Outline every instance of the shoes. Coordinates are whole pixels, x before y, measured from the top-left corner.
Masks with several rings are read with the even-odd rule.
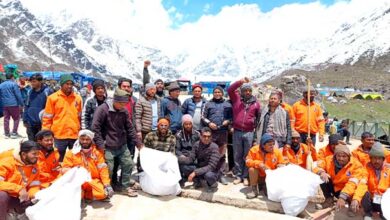
[[[234,185],[236,185],[242,182],[242,179],[240,177],[236,177],[236,178],[233,182]]]
[[[249,186],[249,183],[248,178],[244,178],[243,183],[244,186]]]
[[[220,179],[220,183],[224,185],[228,185],[228,181],[225,176],[222,176]]]
[[[349,142],[345,143],[348,145],[353,145]]]
[[[11,139],[15,139],[22,138],[24,137],[17,133],[11,133],[10,136]]]
[[[251,186],[250,189],[251,187],[250,191],[246,196],[247,199],[252,199],[256,198],[259,194],[259,192],[257,186]]]
[[[328,198],[321,204],[316,204],[315,207],[318,211],[319,210],[331,207],[334,205],[334,201],[333,198]]]
[[[214,184],[210,186],[207,184],[207,190],[205,190],[209,193],[212,193],[217,191],[218,189],[218,184],[216,181]]]
[[[11,138],[10,134],[4,134],[4,138],[6,139],[10,139]]]

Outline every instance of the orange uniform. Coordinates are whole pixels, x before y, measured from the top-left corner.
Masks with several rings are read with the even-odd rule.
[[[287,162],[283,159],[283,155],[282,154],[279,150],[274,148],[272,153],[265,153],[261,151],[259,145],[256,145],[250,149],[246,158],[246,166],[249,168],[254,168],[259,169],[259,176],[263,177],[267,176],[264,170],[259,168],[263,163],[267,169],[271,169],[272,170],[276,169],[279,164],[286,164]]]
[[[310,105],[310,122],[308,122],[308,105],[302,100],[297,102],[293,105],[293,111],[295,118],[295,130],[299,132],[300,133],[308,133],[308,124],[310,124],[310,132],[311,134],[315,134],[319,132],[320,135],[324,135],[325,131],[325,121],[324,119],[322,110],[319,104],[312,102]]]
[[[5,158],[0,161],[0,191],[7,192],[10,196],[18,198],[20,192],[24,187],[29,194],[29,198],[33,198],[36,192],[40,190],[39,171],[38,167],[35,165],[25,165],[22,161],[18,153],[20,152],[15,152],[14,156]]]
[[[358,148],[351,152],[352,156],[359,160],[362,165],[365,166],[370,162],[370,158],[369,153],[364,151],[362,146],[361,144]],[[386,149],[384,149],[385,158],[385,162],[390,163],[390,152]]]
[[[325,158],[325,162],[317,165],[319,166],[313,169],[314,173],[319,173],[323,171],[330,175],[330,179],[332,180],[335,193],[336,192],[341,191],[341,193],[348,195],[352,200],[356,200],[360,202],[364,195],[367,191],[367,173],[366,171],[359,161],[352,157],[350,157],[350,161],[336,174],[335,171],[335,165],[334,156],[329,156]]]
[[[325,159],[329,156],[334,156],[334,152],[331,150],[331,146],[329,145],[326,146],[320,149],[319,150],[317,154],[317,165],[321,163],[325,163]]]
[[[11,150],[7,150],[0,153],[0,160],[10,157],[13,157],[13,149],[9,149]]]
[[[291,125],[291,127],[294,128],[295,122],[295,117],[292,106],[291,106],[288,104],[284,102],[283,103],[282,101],[281,106],[288,114],[290,119]]]
[[[42,120],[42,129],[52,130],[56,139],[77,139],[80,128],[80,120],[82,109],[82,100],[80,96],[73,92],[68,96],[67,96],[60,90],[48,96]]]
[[[382,196],[390,186],[390,168],[384,165],[382,169],[381,168],[380,178],[377,178],[375,170],[372,166],[370,162],[366,165],[366,169],[368,174],[368,189],[371,195],[372,196],[376,194],[377,195]]]
[[[40,170],[40,180],[42,184],[42,187],[46,188],[50,186],[53,181],[56,180],[59,174],[60,170],[60,165],[59,161],[60,155],[57,149],[55,148],[52,152],[48,154],[41,150],[39,153],[38,160],[38,166]]]
[[[296,154],[293,149],[291,147],[289,148],[285,147],[283,150],[283,155],[290,163],[298,165],[305,169],[306,169],[307,156],[308,156],[310,150],[312,157],[315,162],[317,158],[315,149],[313,148],[308,149],[310,148],[306,144],[300,143],[300,147]]]
[[[64,168],[71,168],[81,166],[88,170],[91,175],[92,181],[84,183],[82,187],[84,194],[84,198],[94,200],[101,200],[106,198],[107,196],[104,191],[104,187],[110,185],[110,181],[108,168],[105,162],[104,155],[93,145],[90,154],[86,155],[81,151],[75,154],[72,150],[67,151],[62,166]]]

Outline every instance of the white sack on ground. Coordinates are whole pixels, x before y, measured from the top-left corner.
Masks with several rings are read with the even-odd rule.
[[[383,194],[381,201],[381,206],[383,214],[383,215],[386,219],[390,219],[390,189],[386,189],[388,190]]]
[[[287,214],[296,216],[306,207],[309,197],[314,196],[317,192],[317,188],[322,182],[319,176],[296,165],[289,165],[284,167],[273,170],[266,170],[266,179],[268,198],[269,199],[276,202],[281,202],[285,213]],[[288,201],[296,201],[296,203],[292,203]],[[299,206],[296,206],[298,202]]]
[[[181,191],[179,183],[181,177],[177,159],[172,153],[159,151],[145,147],[141,149],[140,154],[141,165],[144,172],[140,174],[140,184],[143,191],[153,195],[157,195],[161,196],[166,195],[178,195]]]
[[[34,197],[40,201],[38,203],[26,209],[26,214],[30,220],[79,220],[81,217],[81,185],[85,182],[91,181],[91,177],[89,173],[85,168],[81,167],[79,168],[75,167],[70,170],[52,184],[49,188],[39,191]]]

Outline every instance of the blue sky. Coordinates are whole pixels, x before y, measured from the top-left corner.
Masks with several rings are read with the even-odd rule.
[[[163,0],[163,5],[167,10],[171,9],[170,13],[172,18],[174,19],[174,25],[179,25],[188,22],[194,22],[198,20],[202,15],[212,15],[216,14],[225,6],[229,6],[237,4],[258,4],[262,12],[267,12],[272,10],[273,8],[282,6],[282,5],[294,3],[307,3],[319,1],[317,0],[255,0],[220,0],[216,1],[206,0]],[[323,4],[329,5],[333,4],[337,0],[318,0]]]

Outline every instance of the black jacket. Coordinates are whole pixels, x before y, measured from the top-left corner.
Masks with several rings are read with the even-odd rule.
[[[208,145],[203,144],[200,140],[194,144],[191,152],[189,157],[181,158],[179,158],[179,163],[186,164],[192,164],[196,161],[197,161],[196,165],[197,167],[194,171],[197,177],[205,174],[208,172],[218,172],[219,169],[218,166],[221,156],[219,152],[218,147],[215,143],[212,142]]]

